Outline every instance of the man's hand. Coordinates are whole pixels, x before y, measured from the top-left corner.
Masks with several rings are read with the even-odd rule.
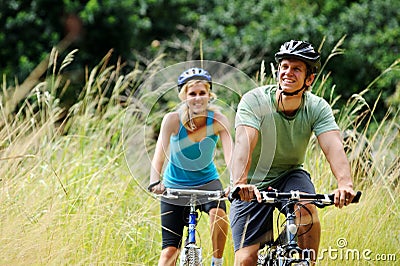
[[[261,203],[262,201],[261,193],[260,192],[255,185],[243,184],[239,184],[241,185],[237,185],[233,190],[234,192],[236,187],[239,187],[240,189],[238,193],[239,196],[242,201],[250,202],[251,201],[256,197],[257,201]]]
[[[350,204],[355,196],[356,194],[351,186],[342,186],[340,187],[334,191],[334,203],[336,207],[341,208]]]

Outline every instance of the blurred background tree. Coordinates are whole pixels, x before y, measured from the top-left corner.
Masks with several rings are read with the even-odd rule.
[[[327,65],[324,72],[331,72],[331,83],[336,85],[335,93],[345,100],[353,94],[364,89],[399,57],[400,41],[399,25],[400,21],[400,1],[394,0],[379,1],[367,0],[352,1],[342,0],[293,1],[269,0],[228,1],[222,0],[199,1],[195,0],[91,0],[87,1],[79,0],[1,0],[0,5],[0,59],[0,73],[11,87],[25,80],[40,62],[44,60],[54,46],[63,44],[65,54],[74,49],[79,49],[69,73],[64,73],[72,83],[63,98],[65,102],[72,102],[76,98],[82,88],[85,67],[93,67],[112,49],[111,63],[114,64],[118,59],[126,65],[126,72],[138,65],[145,65],[158,55],[165,54],[164,61],[165,66],[187,60],[204,59],[223,62],[239,68],[250,76],[254,76],[263,60],[268,64],[274,62],[273,56],[283,42],[292,39],[306,40],[318,47],[323,41],[322,52],[325,61],[340,38],[347,36],[343,44],[344,54],[333,58]],[[371,106],[382,92],[382,100],[377,104],[381,107],[385,107],[385,99],[390,99],[391,104],[399,104],[394,96],[400,81],[398,63],[394,70],[387,73],[373,86],[365,97]],[[386,111],[382,108],[381,116]]]

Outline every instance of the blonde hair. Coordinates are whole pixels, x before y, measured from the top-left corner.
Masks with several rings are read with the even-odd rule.
[[[206,88],[210,96],[210,100],[215,100],[217,97],[215,93],[211,91],[210,87],[211,87],[209,82],[204,80],[190,80],[182,87],[178,95],[178,96],[182,102],[178,110],[180,114],[180,119],[182,123],[186,129],[192,131],[196,129],[196,125],[194,123],[187,104],[185,103],[186,99],[186,94],[188,89],[196,84],[203,84]],[[218,107],[210,103],[207,107],[207,111],[218,111],[219,109]]]

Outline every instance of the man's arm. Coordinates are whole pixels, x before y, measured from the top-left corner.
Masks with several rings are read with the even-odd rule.
[[[253,185],[247,185],[247,178],[251,163],[251,156],[254,149],[257,143],[258,139],[258,130],[254,128],[247,126],[239,126],[236,128],[235,147],[232,159],[232,172],[231,174],[233,185],[241,188],[239,194],[242,200],[249,201],[256,195],[257,199],[261,202],[261,196],[257,188]]]
[[[221,142],[225,161],[228,170],[231,171],[231,164],[233,149],[233,143],[232,138],[229,131],[230,125],[229,127],[229,122],[226,116],[220,113],[215,112],[215,120],[217,121],[216,126],[217,132],[216,132],[220,137]]]
[[[334,191],[335,197],[335,206],[341,208],[348,205],[351,202],[355,195],[353,188],[353,182],[352,182],[350,166],[346,155],[343,146],[339,131],[335,130],[336,131],[330,131],[320,134],[317,138],[320,145],[330,165],[332,171],[337,180],[338,184],[338,188]]]

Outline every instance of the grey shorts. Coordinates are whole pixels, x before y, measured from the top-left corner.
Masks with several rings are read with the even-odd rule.
[[[279,206],[271,204],[267,204],[255,202],[247,202],[238,200],[234,200],[231,204],[230,211],[230,220],[235,252],[241,248],[253,245],[258,243],[263,244],[270,240],[268,235],[273,228],[273,212],[274,208]],[[296,170],[291,172],[281,179],[275,184],[272,187],[282,192],[288,192],[292,190],[297,190],[308,193],[315,193],[315,189],[310,177],[309,173],[303,170]]]

